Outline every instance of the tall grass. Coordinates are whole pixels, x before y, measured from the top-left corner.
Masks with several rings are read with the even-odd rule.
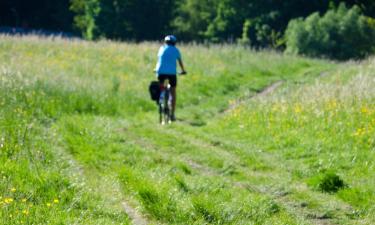
[[[345,182],[347,186],[337,192],[336,197],[346,202],[359,212],[364,218],[371,217],[374,212],[373,204],[375,193],[373,187],[374,164],[370,159],[374,157],[375,143],[375,107],[374,103],[375,97],[374,90],[375,78],[371,72],[375,62],[371,60],[359,66],[356,76],[345,76],[346,65],[327,80],[323,78],[318,82],[300,87],[293,91],[286,92],[282,89],[276,94],[266,98],[260,98],[252,101],[247,105],[242,105],[229,113],[220,121],[218,126],[213,126],[215,131],[226,130],[225,134],[227,138],[234,139],[240,142],[249,142],[254,143],[264,150],[280,156],[284,164],[293,175],[293,180],[303,181],[313,189],[319,187],[319,177],[328,172],[338,174]]]
[[[373,79],[370,73],[371,61],[362,67],[358,65],[340,65],[327,61],[286,56],[273,52],[256,52],[236,46],[216,46],[184,45],[180,47],[189,74],[185,77],[179,77],[177,117],[181,120],[176,124],[166,127],[157,126],[156,105],[148,99],[147,85],[154,77],[153,70],[159,43],[130,44],[104,41],[98,42],[70,41],[58,39],[42,39],[35,37],[2,37],[0,39],[0,171],[2,178],[0,185],[0,223],[5,224],[67,224],[129,224],[130,220],[122,208],[121,202],[126,201],[150,223],[185,224],[300,224],[314,223],[317,218],[328,218],[329,222],[350,223],[361,218],[366,222],[371,222],[373,194],[368,178],[372,178],[372,163],[369,159],[373,151]],[[326,171],[333,171],[348,185],[332,194],[319,193],[319,178]],[[248,99],[276,81],[284,81],[284,86],[275,97]],[[323,72],[337,75],[320,78],[321,82],[313,83]],[[243,102],[232,110],[226,110],[235,102]],[[358,211],[348,212],[347,204]],[[363,75],[353,77],[359,70]],[[308,206],[293,208],[297,204]],[[344,73],[340,68],[348,68]]]

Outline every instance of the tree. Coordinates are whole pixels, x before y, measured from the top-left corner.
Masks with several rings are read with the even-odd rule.
[[[100,11],[99,0],[72,0],[71,3],[70,10],[71,10],[77,14],[74,18],[74,27],[80,31],[82,36],[89,40],[93,39],[95,35],[96,25],[96,18]]]
[[[72,31],[73,13],[69,9],[70,0],[36,0],[32,1],[20,0],[2,0],[0,3],[0,26],[4,26],[19,27],[35,29],[42,29],[64,31]]]
[[[171,27],[172,16],[174,12],[176,1],[170,0],[72,0],[72,4],[71,9],[78,14],[75,18],[75,25],[81,30],[85,37],[90,38],[96,38],[103,37],[111,39],[126,40],[134,40],[138,41],[143,40],[152,40],[159,39],[164,35],[172,30]]]
[[[280,46],[283,34],[290,19],[298,17],[304,17],[316,11],[323,12],[328,8],[329,2],[326,0],[312,0],[308,1],[302,0],[290,0],[286,1],[272,0],[254,0],[250,1],[244,0],[211,0],[207,1],[189,0],[182,0],[179,9],[179,14],[175,20],[176,30],[183,34],[188,38],[218,42],[241,40],[247,39],[256,47],[261,47]]]
[[[198,0],[181,0],[178,4],[176,10],[176,15],[172,22],[172,26],[175,33],[183,40],[189,41],[193,40],[200,41],[204,40],[206,38],[205,34],[207,30],[207,28],[212,22],[216,16],[216,11],[217,5],[219,1],[215,0],[208,0],[204,1]]]
[[[314,13],[305,19],[297,19],[290,22],[286,31],[287,48],[286,52],[297,54],[301,54],[317,57],[323,56],[334,59],[345,60],[351,58],[362,58],[374,52],[375,42],[375,28],[373,19],[363,15],[359,7],[355,6],[349,9],[342,2],[337,9],[330,10],[321,17],[318,13]]]

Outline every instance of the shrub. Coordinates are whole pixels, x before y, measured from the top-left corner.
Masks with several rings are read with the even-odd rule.
[[[337,9],[327,11],[324,16],[320,16],[317,12],[304,19],[300,18],[289,22],[285,35],[287,47],[286,52],[297,54],[302,54],[314,57],[325,57],[333,59],[345,60],[352,58],[362,58],[375,51],[375,27],[373,19],[363,15],[358,7],[354,6],[349,10],[343,2]]]
[[[324,192],[336,192],[340,189],[345,187],[345,183],[344,182],[337,174],[330,172],[331,173],[326,173],[322,178],[319,184],[319,189]]]
[[[342,179],[335,173],[331,171],[328,171],[315,177],[310,180],[309,184],[318,190],[319,190],[323,192],[331,193],[335,193],[341,189],[346,187],[346,185]]]

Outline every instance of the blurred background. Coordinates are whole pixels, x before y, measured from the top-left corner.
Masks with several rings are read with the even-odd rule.
[[[196,0],[37,0],[33,1],[19,0],[0,0],[0,33],[19,34],[36,33],[44,35],[59,35],[67,37],[81,37],[89,40],[106,39],[126,41],[145,41],[162,40],[164,35],[173,33],[181,40],[185,42],[214,43],[237,43],[256,48],[269,48],[312,56],[326,57],[336,59],[362,58],[374,52],[375,28],[375,1],[371,0],[283,0],[208,0],[204,1]]]

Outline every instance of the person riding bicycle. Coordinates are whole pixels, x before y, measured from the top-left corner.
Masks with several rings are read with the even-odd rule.
[[[161,90],[165,89],[164,88],[164,82],[167,78],[171,86],[172,102],[172,107],[171,120],[175,122],[175,115],[176,97],[177,75],[177,60],[181,68],[181,74],[186,74],[179,49],[175,45],[178,39],[173,35],[167,35],[164,39],[165,45],[161,46],[158,52],[158,61],[156,67],[156,72],[159,82]]]

